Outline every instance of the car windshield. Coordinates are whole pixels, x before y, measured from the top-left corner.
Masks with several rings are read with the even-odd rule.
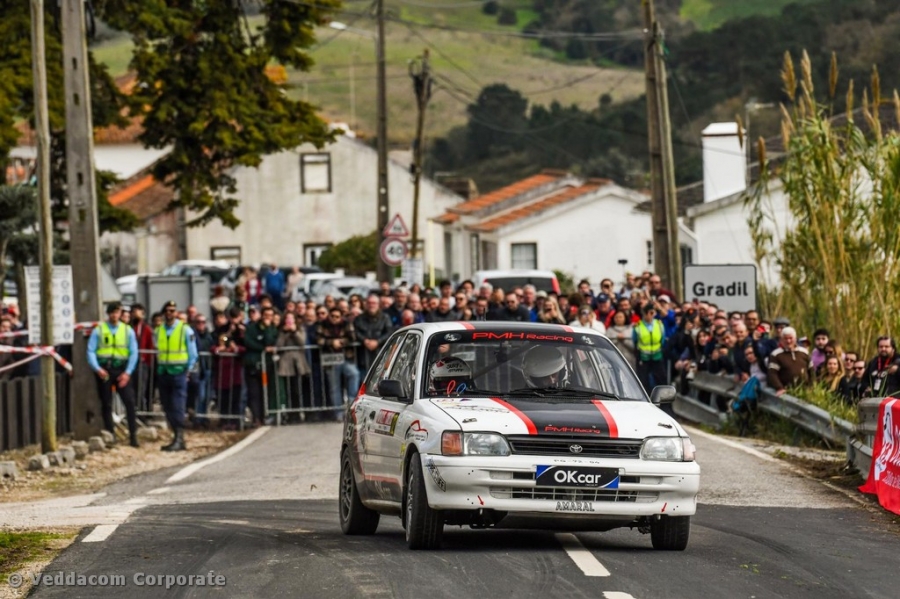
[[[505,331],[451,331],[437,334],[431,338],[427,349],[422,394],[429,397],[469,395],[541,397],[551,399],[578,400],[589,401],[593,398],[648,401],[647,396],[632,370],[610,342],[599,336],[576,332],[568,333]]]

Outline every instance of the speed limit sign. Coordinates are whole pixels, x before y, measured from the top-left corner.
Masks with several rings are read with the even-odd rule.
[[[396,238],[386,238],[380,247],[380,255],[383,262],[390,266],[399,266],[407,257],[408,250],[406,241]]]

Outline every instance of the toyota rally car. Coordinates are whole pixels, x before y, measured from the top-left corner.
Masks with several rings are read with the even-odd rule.
[[[675,395],[672,386],[656,387],[649,398],[631,368],[607,338],[590,330],[554,325],[494,322],[417,324],[397,331],[386,341],[346,414],[341,453],[339,516],[344,534],[374,534],[381,514],[400,514],[410,549],[434,549],[440,547],[444,524],[482,528],[496,525],[595,530],[630,527],[649,534],[655,549],[683,550],[687,544],[699,486],[700,467],[694,460],[694,447],[683,428],[657,406]]]

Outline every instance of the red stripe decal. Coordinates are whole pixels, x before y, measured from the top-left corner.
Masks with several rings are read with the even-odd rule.
[[[492,398],[492,400],[498,403],[506,408],[519,417],[527,427],[529,434],[536,435],[538,430],[532,420],[521,411],[509,403],[498,398]]]
[[[610,438],[618,438],[618,432],[617,425],[612,415],[602,401],[598,400],[592,400],[592,402],[597,409],[601,412],[607,422]]]
[[[575,332],[573,331],[575,330],[571,327],[567,325],[562,325],[561,328],[565,331],[571,333]]]
[[[474,325],[466,321],[459,321],[459,325],[460,323],[465,329],[469,330],[473,330],[475,329]]]

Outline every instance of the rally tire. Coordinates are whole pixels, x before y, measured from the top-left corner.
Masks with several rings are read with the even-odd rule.
[[[657,550],[672,551],[682,551],[686,549],[690,534],[690,516],[662,516],[661,518],[652,520],[651,525],[651,540],[653,548]]]
[[[415,550],[420,549],[429,550],[440,549],[444,526],[441,512],[430,508],[428,504],[421,461],[419,453],[414,453],[410,460],[408,470],[406,490],[405,533],[408,547]]]
[[[379,513],[366,507],[361,501],[355,479],[349,450],[345,449],[342,454],[339,502],[339,513],[341,529],[345,535],[371,535],[375,533],[380,519]]]

